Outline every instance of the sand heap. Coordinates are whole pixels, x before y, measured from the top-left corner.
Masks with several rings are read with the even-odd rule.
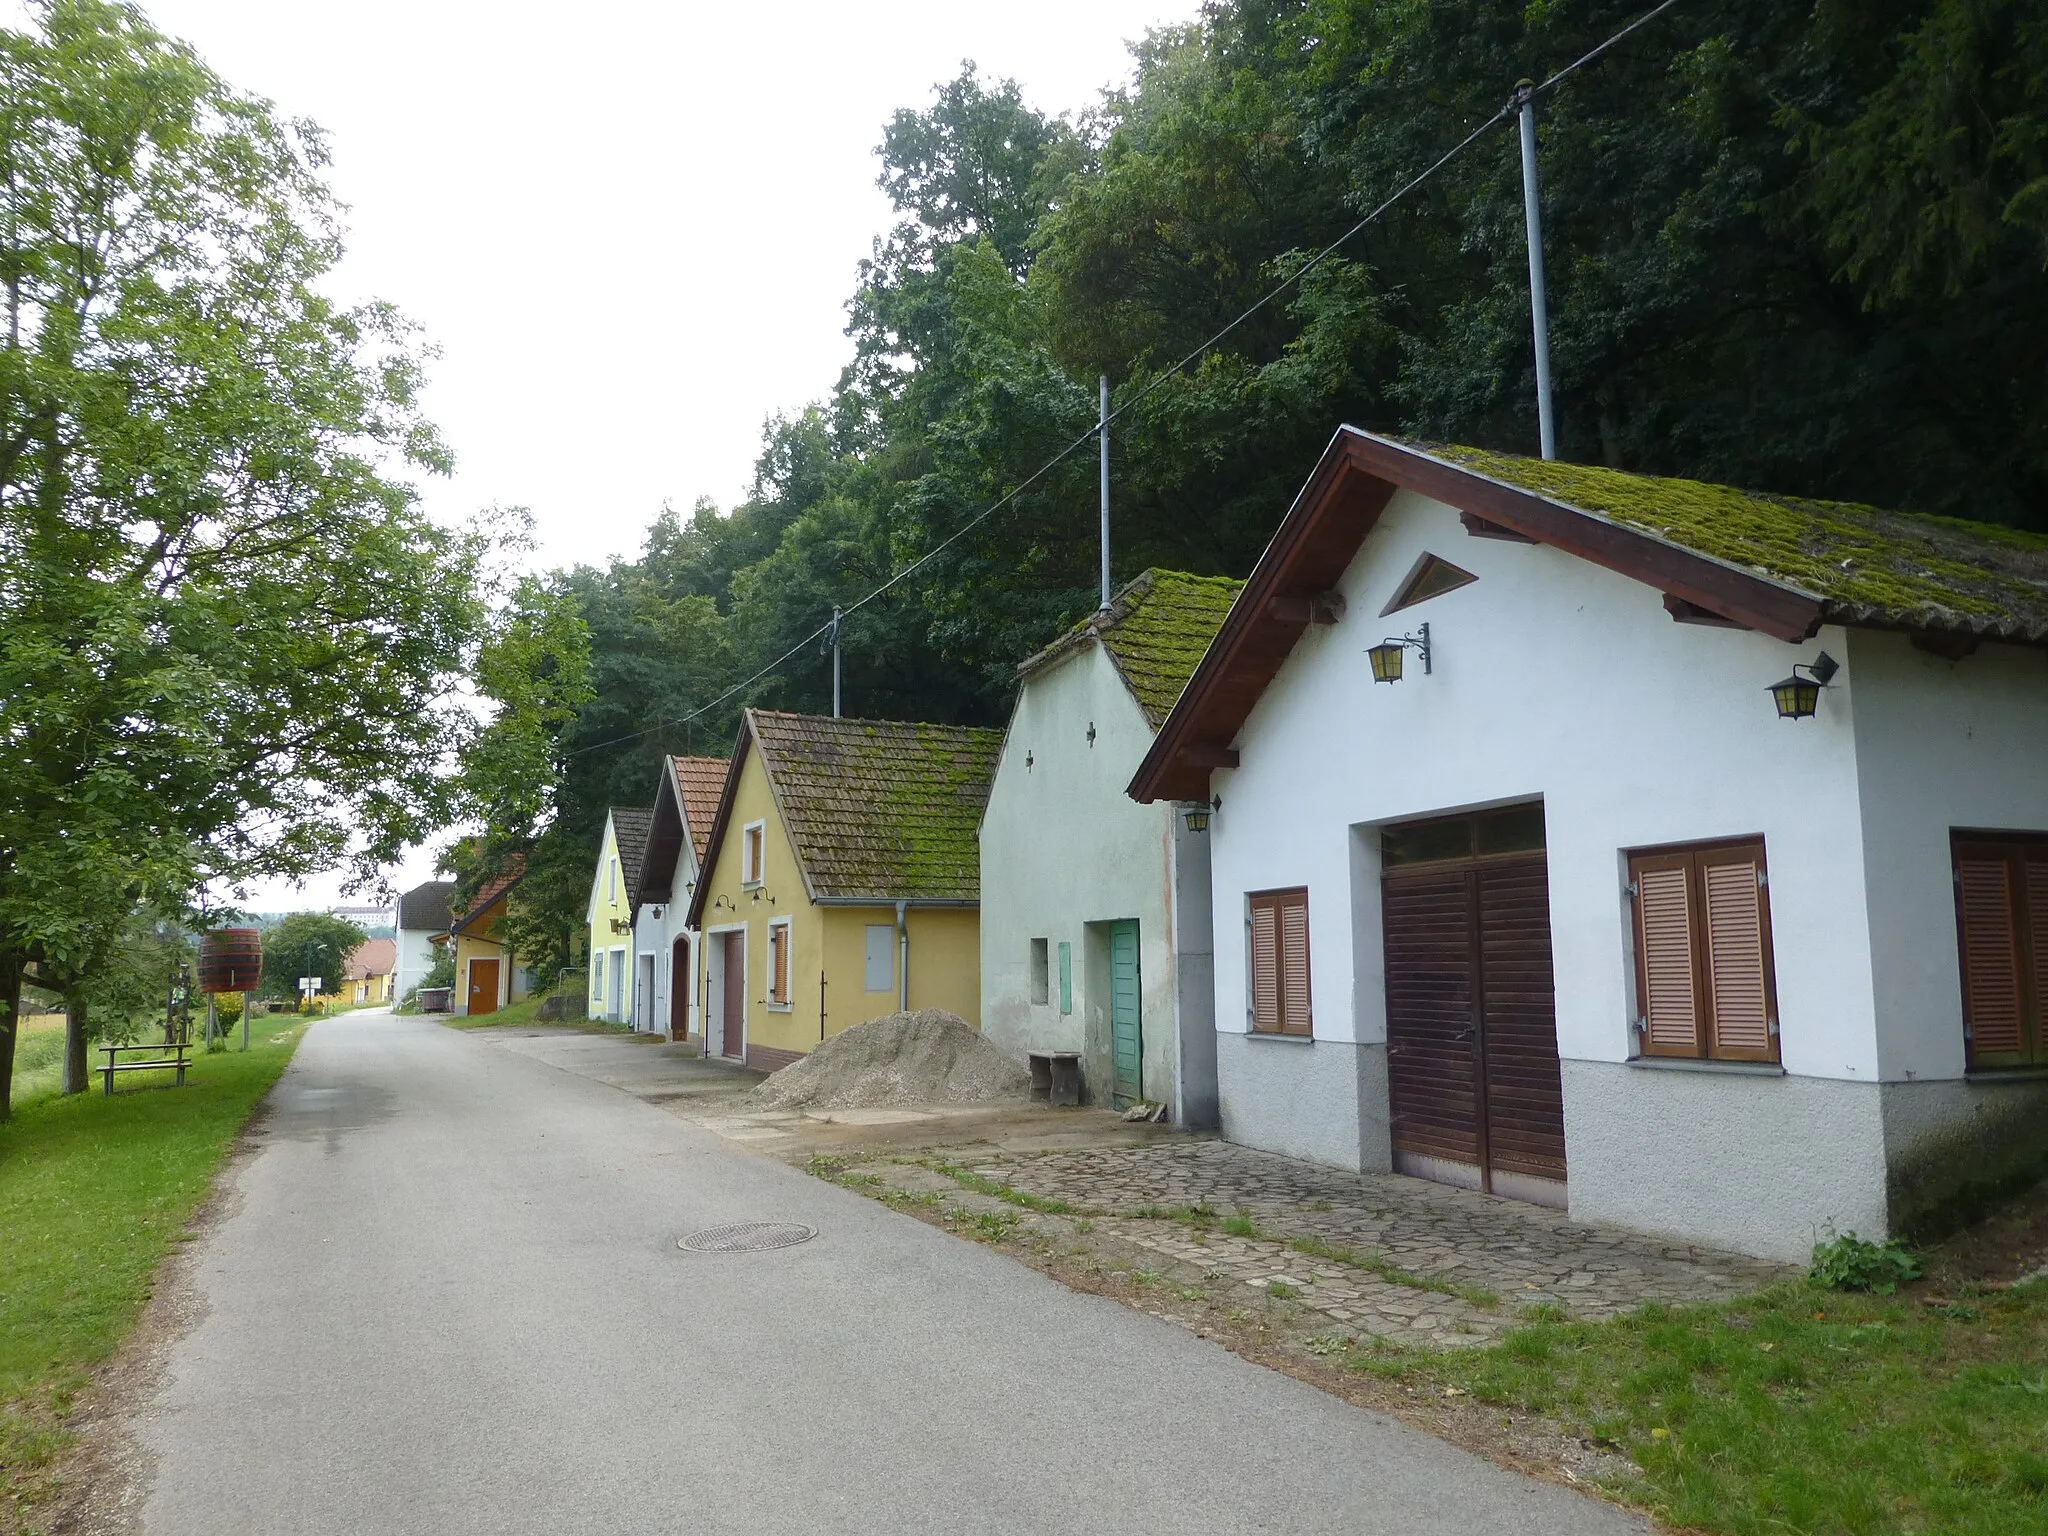
[[[988,1102],[1029,1099],[1029,1071],[956,1015],[945,1010],[929,1009],[893,1014],[850,1027],[819,1045],[801,1060],[774,1073],[748,1095],[752,1109],[799,1108],[838,1109],[889,1105]]]

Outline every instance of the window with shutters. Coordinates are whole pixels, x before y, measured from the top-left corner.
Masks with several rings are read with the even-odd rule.
[[[791,931],[789,918],[771,921],[768,928],[768,1004],[773,1007],[788,1007],[791,1003],[790,981],[791,961]]]
[[[1637,1027],[1642,1054],[1649,1056],[1775,1062],[1780,1058],[1764,843],[1759,839],[1638,851],[1628,855],[1634,913]]]
[[[742,850],[742,886],[754,886],[763,883],[765,831],[765,822],[754,822],[743,827]]]
[[[2048,835],[1958,831],[1951,836],[1958,927],[1966,1068],[1983,1069],[2048,1063],[2048,1049],[2044,1049],[2044,1009],[2048,1009]]]
[[[1303,888],[1252,893],[1248,899],[1248,925],[1251,1028],[1254,1032],[1306,1036],[1312,1035],[1307,889]]]

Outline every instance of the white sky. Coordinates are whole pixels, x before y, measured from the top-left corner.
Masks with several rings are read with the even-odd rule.
[[[894,109],[920,106],[971,57],[987,80],[1012,76],[1041,111],[1079,111],[1130,70],[1126,41],[1194,14],[1197,0],[860,0],[788,0],[776,6],[614,0],[574,7],[444,0],[144,0],[158,27],[188,40],[227,81],[329,131],[336,191],[353,212],[341,293],[396,302],[441,350],[425,404],[457,455],[456,475],[425,487],[429,508],[451,522],[490,502],[531,506],[546,564],[634,554],[664,499],[686,508],[701,494],[727,507],[747,489],[764,418],[825,396],[850,352],[843,311],[861,261],[890,220],[873,152]],[[278,883],[252,893],[258,910],[334,901],[336,882],[321,879],[300,893]],[[425,854],[391,875],[402,888],[432,874]]]

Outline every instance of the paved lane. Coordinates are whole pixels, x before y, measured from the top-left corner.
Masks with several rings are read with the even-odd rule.
[[[172,1353],[167,1383],[136,1424],[158,1467],[143,1513],[148,1536],[285,1536],[289,1533],[524,1533],[1097,1532],[1620,1533],[1645,1525],[1566,1490],[1521,1479],[1112,1302],[1075,1294],[1002,1257],[727,1143],[616,1090],[424,1021],[363,1013],[315,1025],[275,1093],[260,1155],[242,1173],[233,1212],[206,1237],[196,1265],[210,1310]],[[709,1225],[762,1218],[810,1223],[818,1239],[774,1254],[699,1256],[677,1250],[677,1235]]]

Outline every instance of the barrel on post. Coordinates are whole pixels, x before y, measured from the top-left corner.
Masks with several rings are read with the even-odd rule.
[[[205,994],[254,992],[260,979],[262,966],[261,932],[254,928],[227,928],[206,933],[201,937],[198,974],[198,989]]]

